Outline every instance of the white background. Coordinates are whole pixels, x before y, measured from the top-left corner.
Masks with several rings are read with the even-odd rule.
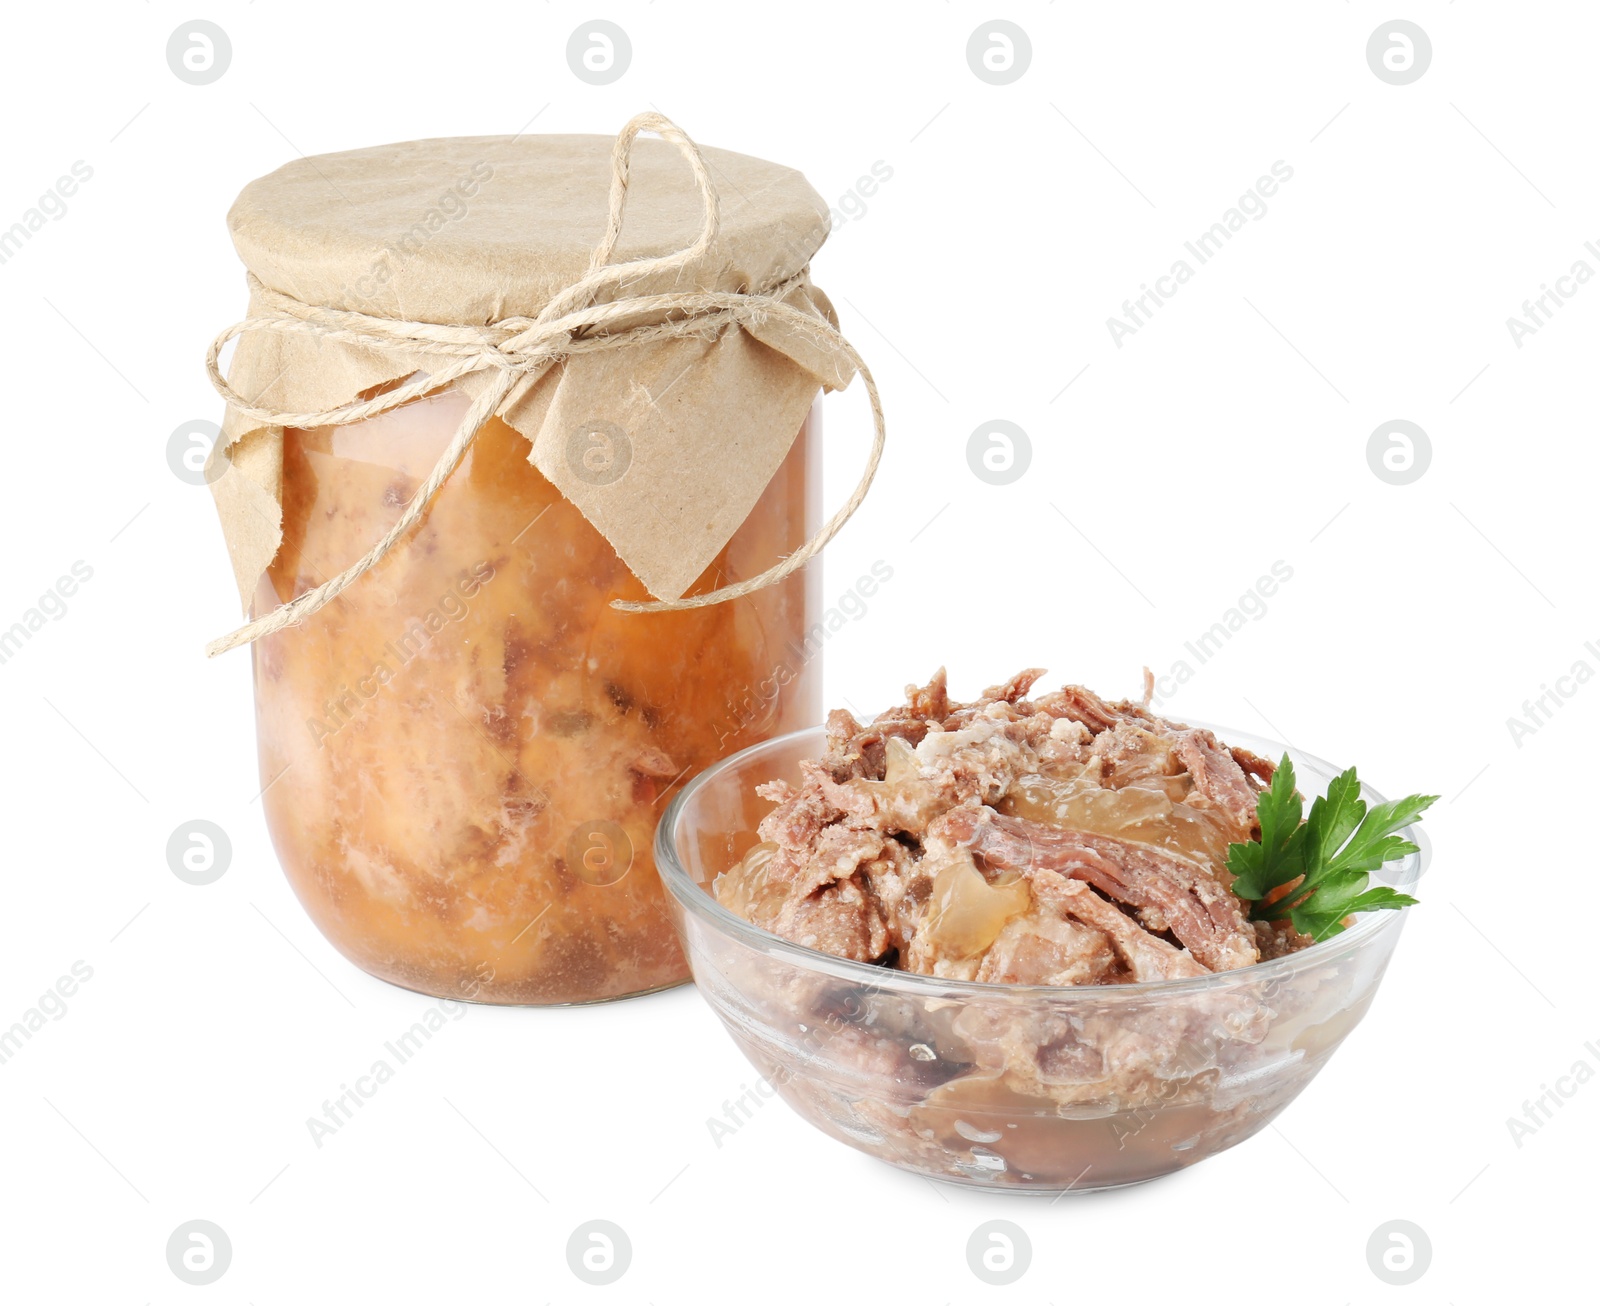
[[[1400,12],[1432,37],[1432,65],[1410,86],[1386,85],[1364,53],[1389,4],[640,4],[154,3],[7,9],[0,81],[7,127],[0,228],[18,219],[79,159],[94,175],[1,270],[8,407],[0,628],[19,618],[78,559],[94,575],[0,672],[8,843],[0,936],[0,1027],[81,961],[94,976],[1,1070],[0,1298],[21,1302],[1104,1300],[1490,1301],[1542,1287],[1593,1293],[1589,1162],[1600,1139],[1600,1084],[1586,1083],[1519,1147],[1506,1121],[1581,1060],[1600,1070],[1600,1010],[1593,977],[1593,744],[1600,686],[1585,685],[1519,747],[1506,723],[1600,638],[1591,578],[1598,286],[1584,286],[1519,349],[1505,323],[1598,240],[1596,16],[1587,6],[1417,3]],[[469,1009],[319,1151],[304,1124],[430,1003],[354,971],[306,921],[275,864],[258,809],[248,654],[204,661],[202,643],[235,624],[234,590],[208,494],[171,474],[163,451],[175,426],[221,413],[200,366],[205,343],[243,309],[243,280],[222,217],[241,185],[292,157],[426,135],[614,130],[654,105],[702,141],[798,165],[833,204],[880,160],[894,173],[832,237],[813,267],[882,384],[891,440],[877,489],[822,563],[830,599],[881,558],[895,578],[827,649],[828,698],[875,709],[943,662],[966,693],[1033,663],[1111,694],[1136,693],[1143,664],[1163,672],[1278,559],[1294,578],[1163,706],[1352,762],[1387,792],[1434,791],[1433,867],[1368,1021],[1275,1128],[1195,1169],[1145,1187],[1054,1203],[936,1188],[828,1141],[775,1102],[718,1148],[705,1122],[755,1077],[692,989],[585,1011]],[[1280,159],[1294,169],[1267,209],[1118,349],[1105,323]],[[584,1286],[566,1267],[566,1237],[590,1217],[624,1227],[634,1261],[613,1287]],[[1001,1290],[968,1272],[966,1238],[995,1216],[1021,1224],[1034,1248],[1029,1273]],[[167,835],[196,816],[230,832],[234,861],[215,885],[181,884],[166,866]],[[168,1234],[195,1217],[227,1230],[233,1264],[213,1287],[182,1285],[165,1263]],[[626,28],[633,62],[614,85],[585,85],[566,65],[568,34],[594,16]],[[228,31],[233,62],[211,86],[180,82],[163,53],[175,26],[199,15]],[[1396,1217],[1427,1231],[1433,1263],[1413,1286],[1391,1287],[1367,1267],[1368,1236]],[[983,484],[966,462],[968,435],[998,417],[1030,433],[1032,464],[1013,485]],[[968,36],[997,15],[1029,33],[1032,63],[1011,85],[986,85],[967,66]],[[1397,417],[1425,428],[1433,457],[1421,479],[1395,487],[1369,469],[1368,436]],[[866,445],[860,386],[828,403],[830,495],[846,494]]]

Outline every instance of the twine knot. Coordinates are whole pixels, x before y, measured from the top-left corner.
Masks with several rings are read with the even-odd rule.
[[[439,324],[388,318],[302,302],[248,277],[258,313],[222,331],[208,349],[206,365],[213,386],[234,411],[265,426],[305,428],[353,424],[389,411],[473,374],[491,374],[435,466],[385,535],[344,572],[206,646],[212,657],[304,620],[325,606],[384,558],[414,526],[491,417],[502,414],[551,366],[576,354],[692,335],[713,338],[729,327],[777,319],[809,335],[822,352],[847,360],[863,379],[874,418],[874,436],[865,471],[848,501],[800,549],[755,577],[688,598],[642,602],[614,600],[611,607],[628,612],[677,611],[729,601],[783,580],[822,550],[862,503],[875,475],[885,442],[885,423],[876,385],[865,363],[837,328],[786,303],[784,298],[808,276],[804,269],[779,283],[747,292],[675,291],[635,296],[622,293],[628,284],[660,272],[684,269],[705,256],[721,230],[719,196],[699,147],[675,124],[659,113],[638,114],[619,133],[613,148],[608,222],[583,276],[551,299],[536,317],[510,317],[485,326]],[[383,352],[425,356],[438,364],[371,399],[358,400],[325,411],[293,413],[258,406],[235,392],[219,368],[222,347],[248,331],[273,331],[311,336]],[[703,221],[695,240],[673,253],[616,264],[611,261],[623,226],[633,143],[646,130],[676,145],[693,172],[702,203]],[[594,303],[605,292],[617,292],[612,299]]]

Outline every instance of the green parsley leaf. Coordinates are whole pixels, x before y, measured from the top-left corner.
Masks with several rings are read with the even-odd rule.
[[[1229,845],[1228,858],[1234,893],[1252,903],[1251,918],[1261,920],[1290,919],[1295,928],[1320,942],[1343,930],[1345,918],[1368,910],[1395,909],[1415,904],[1415,899],[1386,886],[1368,887],[1369,871],[1417,851],[1417,846],[1393,833],[1417,820],[1438,796],[1414,795],[1369,809],[1360,795],[1360,782],[1353,767],[1334,779],[1302,822],[1303,801],[1295,788],[1295,773],[1287,754],[1277,768],[1271,785],[1258,799],[1259,840]],[[1269,903],[1263,900],[1286,888]]]
[[[1261,830],[1259,842],[1233,843],[1228,848],[1228,866],[1236,877],[1233,887],[1234,894],[1252,901],[1264,898],[1272,889],[1297,877],[1301,872],[1301,848],[1297,842],[1302,816],[1302,800],[1297,791],[1293,767],[1286,754],[1274,776],[1271,787],[1259,796],[1257,812]]]

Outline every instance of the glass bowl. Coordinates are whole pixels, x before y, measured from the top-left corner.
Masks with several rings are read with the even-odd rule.
[[[1307,1085],[1367,1011],[1402,929],[1404,911],[1373,911],[1328,941],[1272,961],[1192,979],[1090,987],[1018,986],[940,979],[846,960],[791,943],[745,921],[714,900],[710,885],[758,842],[757,824],[773,807],[754,793],[756,784],[778,778],[799,785],[799,763],[824,752],[821,727],[776,738],[736,753],[698,775],[669,803],[656,832],[655,859],[695,982],[740,1048],[781,1098],[825,1134],[887,1162],[930,1178],[981,1187],[1045,1193],[1115,1187],[1168,1174],[1239,1143],[1265,1127]],[[1308,802],[1340,771],[1322,760],[1288,749]],[[1405,891],[1421,877],[1422,858],[1415,853],[1372,877]],[[1237,731],[1217,729],[1218,737],[1267,757],[1281,757],[1284,747]],[[1369,806],[1385,799],[1364,785]]]

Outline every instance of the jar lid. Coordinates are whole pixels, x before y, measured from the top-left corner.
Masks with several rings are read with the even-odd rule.
[[[418,140],[302,158],[246,185],[227,216],[240,259],[265,285],[306,302],[351,311],[454,324],[536,315],[551,297],[582,275],[606,226],[615,139],[598,135],[527,135]],[[798,170],[730,151],[701,147],[720,196],[721,226],[717,241],[695,273],[695,289],[742,291],[780,283],[804,267],[828,235],[828,208]],[[626,217],[613,262],[665,255],[690,243],[701,223],[701,199],[679,152],[665,140],[639,139],[633,146]],[[667,276],[666,282],[684,289],[680,274]],[[634,294],[661,288],[629,285]]]
[[[233,242],[252,275],[251,313],[212,346],[213,379],[230,402],[210,476],[243,605],[281,546],[283,428],[350,421],[426,387],[448,384],[487,404],[530,442],[529,460],[583,513],[658,601],[683,596],[747,516],[782,460],[819,388],[845,387],[856,370],[827,298],[810,283],[808,263],[828,233],[828,208],[797,170],[728,151],[695,146],[660,115],[641,115],[617,138],[576,135],[456,138],[414,141],[299,159],[247,185],[228,215]],[[523,326],[548,306],[558,319],[574,286],[606,325],[509,380],[500,347],[540,328]],[[598,478],[573,458],[596,429],[619,434],[627,455],[616,474]],[[741,309],[713,322],[694,319],[684,302],[719,294],[740,299]],[[620,233],[610,226],[613,182],[626,179]],[[237,340],[225,383],[214,365],[223,338]],[[638,137],[640,124],[677,140]],[[855,501],[872,478],[876,449]]]

